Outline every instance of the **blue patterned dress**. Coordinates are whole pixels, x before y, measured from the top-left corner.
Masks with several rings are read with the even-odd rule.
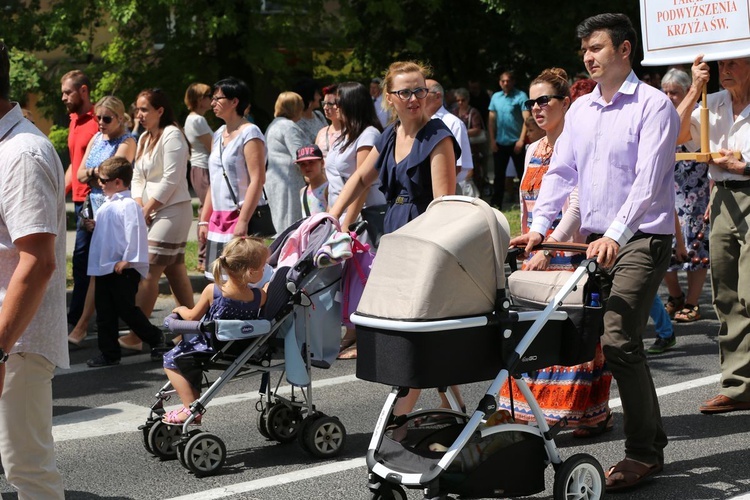
[[[213,297],[214,299],[203,321],[209,321],[217,319],[225,319],[248,320],[257,319],[261,304],[261,290],[252,287],[254,297],[252,301],[242,301],[224,297],[219,287],[214,285]],[[183,340],[175,347],[163,356],[163,368],[178,370],[175,359],[184,355],[196,352],[205,352],[210,353],[214,350],[208,345],[208,338],[204,335],[195,335],[187,340]]]
[[[119,146],[129,138],[137,139],[131,132],[126,131],[122,135],[114,139],[104,139],[103,134],[99,131],[93,138],[94,142],[88,156],[85,164],[86,168],[98,168],[103,161],[114,156]],[[104,202],[106,198],[101,188],[98,184],[91,187],[91,194],[90,198],[93,212],[95,213]]]

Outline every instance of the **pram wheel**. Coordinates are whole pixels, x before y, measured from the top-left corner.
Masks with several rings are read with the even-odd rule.
[[[576,454],[564,461],[556,470],[553,489],[553,500],[568,500],[572,498],[584,500],[597,500],[603,497],[605,480],[603,470],[600,464],[593,456],[586,454]]]
[[[266,418],[266,428],[270,439],[278,441],[281,443],[287,443],[294,440],[301,426],[303,420],[301,412],[297,409],[281,403],[271,406],[268,410]]]
[[[226,447],[222,440],[213,434],[206,432],[202,432],[189,439],[185,446],[182,459],[189,470],[199,477],[209,476],[217,473],[224,464],[226,457]]]
[[[147,439],[148,443],[148,448],[152,454],[163,460],[171,460],[176,458],[177,451],[174,444],[179,440],[182,432],[182,427],[175,425],[168,425],[160,421],[156,421],[149,430]]]
[[[320,458],[329,458],[337,455],[341,452],[346,440],[346,429],[337,417],[319,416],[319,417],[303,425],[303,435],[301,437],[304,449],[313,455]]]
[[[390,485],[386,486],[382,486],[376,491],[372,495],[371,500],[407,500],[406,494],[404,490],[401,486],[397,485]]]
[[[258,412],[256,419],[256,425],[259,432],[263,437],[267,439],[271,439],[267,426],[267,420],[268,408],[266,407]]]

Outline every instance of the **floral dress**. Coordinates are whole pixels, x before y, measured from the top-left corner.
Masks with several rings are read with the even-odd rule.
[[[676,192],[675,205],[686,249],[690,258],[687,262],[677,262],[673,259],[667,271],[693,271],[710,267],[709,252],[709,223],[703,220],[709,202],[710,192],[708,174],[708,164],[689,160],[683,160],[676,163],[674,171]],[[681,147],[677,151],[682,152],[687,150]]]

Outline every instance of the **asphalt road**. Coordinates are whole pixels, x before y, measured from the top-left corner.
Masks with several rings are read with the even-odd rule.
[[[165,380],[159,364],[151,362],[145,353],[126,358],[120,366],[97,369],[85,368],[85,360],[96,353],[96,340],[91,336],[82,349],[72,351],[72,370],[60,370],[54,381],[56,449],[59,467],[64,477],[67,499],[241,498],[262,500],[321,499],[368,499],[367,474],[363,459],[376,418],[390,388],[355,379],[355,362],[338,362],[330,370],[314,370],[314,397],[319,410],[339,417],[349,434],[343,454],[331,461],[312,458],[296,442],[281,445],[264,439],[256,429],[256,403],[259,379],[255,376],[230,383],[204,416],[203,429],[222,437],[228,448],[227,464],[219,476],[198,479],[175,461],[160,461],[145,452],[138,427],[145,419],[154,394]],[[716,338],[718,325],[711,309],[703,305],[704,320],[688,325],[677,325],[678,346],[664,354],[649,360],[659,393],[662,412],[670,443],[666,451],[666,471],[642,488],[616,497],[623,499],[677,499],[682,500],[729,499],[750,493],[750,451],[749,416],[747,412],[704,417],[697,410],[699,403],[717,393],[718,360]],[[612,404],[615,414],[615,430],[595,440],[577,440],[564,430],[556,440],[563,458],[582,452],[593,454],[606,469],[623,457],[622,415],[616,387],[613,383]],[[470,407],[478,401],[488,384],[480,383],[462,388]],[[154,313],[154,323],[172,308],[171,298],[161,297]],[[419,406],[427,406],[438,401],[434,391],[425,391]],[[9,486],[0,475],[0,492],[3,498],[16,498]],[[547,491],[533,498],[551,498],[552,468],[547,469]],[[421,491],[409,491],[409,499],[422,499]],[[708,286],[702,304],[709,304]]]

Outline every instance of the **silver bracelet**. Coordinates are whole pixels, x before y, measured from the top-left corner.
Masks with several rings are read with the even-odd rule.
[[[210,224],[207,222],[203,221],[199,221],[197,224],[197,226],[207,226]]]

